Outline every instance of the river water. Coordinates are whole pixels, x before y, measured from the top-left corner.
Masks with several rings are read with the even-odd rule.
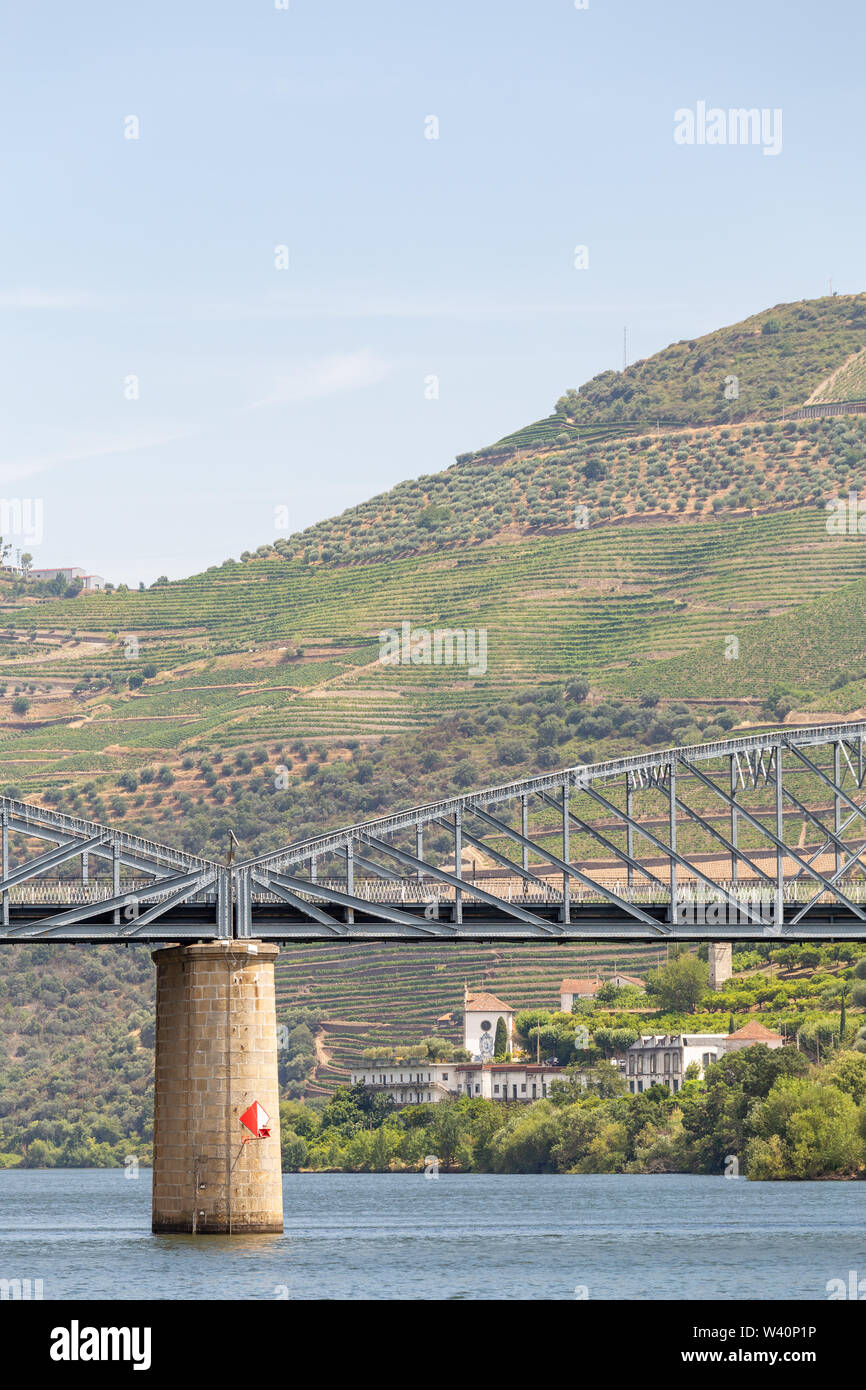
[[[284,1174],[285,1231],[283,1237],[162,1237],[150,1233],[150,1172],[129,1180],[125,1170],[14,1170],[0,1172],[0,1279],[41,1279],[44,1299],[544,1299],[826,1299],[828,1280],[866,1277],[866,1182],[760,1184],[720,1177],[604,1175],[562,1176],[315,1174]]]

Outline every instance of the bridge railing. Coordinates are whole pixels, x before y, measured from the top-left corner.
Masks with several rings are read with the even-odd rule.
[[[452,885],[408,880],[391,883],[378,879],[355,879],[352,891],[354,898],[372,904],[417,906],[434,903],[453,904],[457,891]],[[573,905],[608,901],[610,891],[627,902],[638,904],[670,903],[670,890],[654,885],[630,885],[623,878],[605,879],[606,892],[578,884],[571,887],[569,897]],[[721,897],[733,898],[742,903],[767,902],[776,895],[739,881],[719,878],[716,893],[697,880],[680,879],[675,901],[705,904],[718,902]],[[532,905],[563,902],[562,884],[552,882],[544,891],[526,887],[521,878],[484,879],[483,890],[508,902]],[[346,878],[329,877],[296,892],[298,897],[311,903],[327,901],[321,893],[317,895],[317,886],[326,892],[347,893],[348,885]],[[782,892],[785,903],[805,903],[816,897],[812,881],[792,880],[784,883]],[[847,896],[857,902],[866,902],[866,876],[840,881]],[[252,902],[258,904],[279,904],[283,899],[277,894],[257,889],[252,892]],[[463,900],[484,901],[474,894],[472,880],[463,879],[460,890]],[[815,901],[826,903],[834,900],[834,895],[825,890]]]
[[[115,892],[112,882],[102,880],[86,883],[79,880],[54,880],[43,877],[12,886],[8,891],[10,902],[14,904],[52,905],[57,904],[92,904],[113,899]],[[136,893],[140,900],[156,902],[169,893],[169,888],[161,888],[157,881],[142,892],[141,880],[121,880],[119,891],[122,895]],[[189,894],[187,901],[212,902],[216,895],[212,892]]]

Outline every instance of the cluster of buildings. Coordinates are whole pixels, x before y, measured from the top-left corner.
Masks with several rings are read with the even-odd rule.
[[[497,1024],[503,1020],[508,1054],[512,1051],[515,1009],[491,993],[464,990],[463,1046],[472,1061],[444,1063],[414,1062],[370,1063],[351,1072],[352,1084],[363,1084],[386,1092],[399,1105],[435,1102],[465,1095],[493,1100],[530,1102],[547,1096],[551,1082],[564,1077],[564,1068],[553,1064],[494,1060]],[[681,1089],[689,1065],[696,1064],[700,1076],[722,1055],[760,1042],[774,1049],[784,1045],[785,1038],[756,1021],[751,1021],[731,1034],[652,1035],[641,1036],[616,1062],[623,1072],[630,1093],[637,1094],[655,1084],[665,1085],[674,1094]],[[645,989],[644,980],[616,973],[607,980],[563,979],[560,994],[561,1010],[570,1014],[574,1000],[594,997],[604,982]]]
[[[102,576],[87,573],[80,567],[73,566],[67,567],[38,569],[33,567],[29,571],[29,578],[51,583],[59,575],[69,584],[76,580],[81,580],[83,592],[99,592],[105,590],[106,582]]]
[[[445,1063],[378,1063],[352,1072],[352,1084],[360,1083],[383,1090],[399,1105],[426,1102],[435,1102],[463,1095],[488,1099],[530,1102],[547,1096],[550,1083],[561,1076],[564,1070],[557,1065],[494,1061],[496,1030],[500,1018],[504,1023],[507,1052],[512,1052],[515,1010],[492,994],[464,989],[463,1046],[472,1058],[471,1062]]]

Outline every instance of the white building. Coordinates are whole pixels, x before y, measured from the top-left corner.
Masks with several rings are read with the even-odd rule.
[[[593,999],[601,985],[601,980],[597,976],[594,980],[578,978],[566,978],[561,981],[560,992],[560,1007],[562,1012],[571,1013],[575,999]]]
[[[784,1045],[786,1039],[753,1019],[732,1034],[645,1035],[630,1047],[626,1054],[626,1077],[629,1091],[634,1094],[642,1092],[654,1084],[664,1084],[673,1094],[680,1090],[689,1064],[697,1063],[701,1079],[705,1074],[706,1068],[727,1052],[733,1052],[760,1042],[774,1049]]]
[[[619,988],[631,987],[646,992],[646,983],[642,978],[628,975],[620,972],[615,972],[610,978],[608,982]]]
[[[501,1101],[529,1103],[547,1096],[551,1082],[563,1076],[562,1068],[546,1064],[492,1063],[406,1063],[368,1064],[365,1068],[352,1070],[351,1083],[365,1085],[389,1094],[397,1105],[433,1103],[463,1095]]]
[[[784,1046],[786,1041],[783,1035],[767,1028],[757,1020],[750,1020],[744,1026],[727,1036],[725,1042],[725,1052],[732,1052],[759,1043],[763,1044],[774,1050]]]
[[[505,1021],[507,1042],[506,1051],[512,1052],[514,1009],[490,993],[471,993],[464,987],[464,1046],[474,1061],[494,1061],[495,1039],[497,1023],[500,1017]]]
[[[562,1068],[548,1064],[498,1063],[486,1064],[463,1063],[456,1068],[457,1094],[463,1094],[495,1100],[529,1102],[546,1097],[551,1082],[564,1076]]]
[[[39,568],[31,568],[30,577],[37,580],[49,582],[53,580],[60,574],[68,584],[74,579],[85,579],[85,571],[79,567],[73,566],[71,567]]]
[[[456,1064],[405,1062],[401,1063],[369,1063],[365,1068],[353,1070],[351,1074],[351,1085],[361,1084],[388,1093],[398,1105],[441,1101],[457,1094]]]
[[[654,1084],[666,1085],[673,1093],[680,1091],[688,1065],[697,1063],[702,1078],[707,1066],[716,1061],[724,1050],[728,1034],[690,1034],[686,1035],[655,1035],[643,1036],[630,1047],[626,1054],[626,1077],[629,1091],[634,1094],[642,1092]]]
[[[560,1007],[562,1012],[571,1013],[576,1000],[594,998],[604,983],[611,984],[618,988],[631,986],[645,992],[646,986],[644,980],[615,971],[605,982],[597,975],[595,979],[575,978],[562,979],[560,990]]]
[[[88,574],[80,567],[74,566],[70,567],[48,568],[41,569],[33,568],[29,571],[29,577],[40,581],[51,582],[60,574],[64,580],[68,584],[77,579],[81,580],[84,592],[96,592],[104,590],[106,582],[103,577],[95,574]]]

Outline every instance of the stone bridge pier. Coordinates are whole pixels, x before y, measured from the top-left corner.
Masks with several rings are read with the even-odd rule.
[[[157,969],[156,1012],[155,1109],[152,1228],[157,1233],[216,1234],[282,1233],[283,1226],[274,968],[279,946],[248,940],[224,940],[163,948],[152,953]],[[270,1122],[270,1136],[255,1139],[239,1119],[255,1101],[265,1110]]]

